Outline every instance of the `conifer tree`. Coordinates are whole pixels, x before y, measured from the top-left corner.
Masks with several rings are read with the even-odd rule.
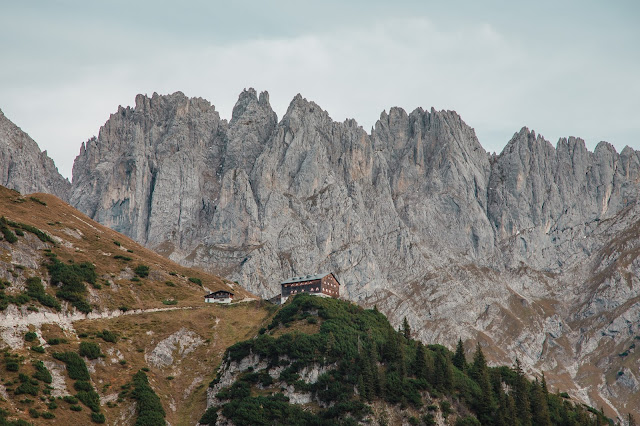
[[[335,345],[336,341],[335,342],[335,337],[332,332],[329,332],[327,339],[326,348],[326,353],[327,355],[331,355],[332,350]]]
[[[464,371],[466,367],[466,359],[465,355],[464,348],[461,338],[459,338],[456,349],[455,353],[452,360],[454,366],[458,368],[459,370]]]
[[[529,398],[528,393],[528,385],[522,369],[521,364],[518,358],[516,358],[514,369],[516,375],[516,379],[514,385],[514,397],[517,415],[520,425],[525,426],[532,426]]]
[[[411,338],[411,329],[407,319],[405,315],[403,322],[402,331],[402,332],[405,339],[410,340]]]
[[[545,376],[544,371],[542,373],[541,383],[541,387],[545,397],[548,403],[549,394]]]
[[[533,423],[537,426],[550,426],[551,422],[547,400],[540,382],[536,379],[531,388],[531,398],[530,396],[531,410]]]
[[[496,408],[492,396],[493,393],[490,381],[488,368],[486,362],[480,343],[478,342],[476,347],[476,351],[474,355],[473,363],[470,370],[470,375],[478,384],[481,391],[475,404],[478,414],[478,418],[482,424],[490,424],[492,421],[494,412]]]
[[[506,404],[505,421],[508,426],[516,425],[517,419],[517,413],[515,401],[512,395],[508,394],[506,397]]]
[[[428,374],[426,356],[424,346],[420,341],[418,344],[416,351],[416,355],[415,360],[413,366],[413,372],[416,378],[421,379],[427,379],[427,372]]]
[[[437,389],[443,392],[450,392],[453,387],[453,374],[451,361],[444,355],[439,351],[437,351],[435,356],[434,367],[434,384]]]
[[[359,380],[358,386],[361,387],[359,391],[361,395],[369,401],[371,400],[375,391],[373,371],[372,371],[374,367],[372,365],[368,354],[361,359],[362,367],[362,371]]]

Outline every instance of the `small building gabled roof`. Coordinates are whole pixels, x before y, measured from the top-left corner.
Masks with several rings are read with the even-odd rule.
[[[223,293],[227,293],[231,295],[232,297],[234,294],[234,293],[230,291],[226,290],[217,290],[217,291],[210,293],[204,296],[205,298],[212,297],[217,294]]]
[[[333,275],[337,282],[339,283],[339,282],[336,277],[332,272],[328,272],[330,273],[321,273],[313,275],[309,275],[291,278],[280,283],[281,285],[284,284],[294,283],[306,281],[310,281],[322,279],[324,277],[328,275]]]

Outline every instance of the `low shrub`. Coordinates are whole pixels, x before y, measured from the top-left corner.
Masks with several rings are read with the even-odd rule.
[[[84,341],[80,343],[79,351],[79,355],[86,357],[89,359],[96,359],[101,356],[101,352],[100,348],[97,343]]]
[[[45,419],[54,419],[56,417],[55,414],[52,413],[48,411],[46,411],[41,413],[41,417]]]
[[[165,413],[159,398],[155,393],[149,384],[146,374],[139,370],[133,377],[133,382],[134,388],[131,394],[132,398],[137,401],[137,418],[136,425],[167,425],[164,419]]]
[[[34,202],[35,202],[44,206],[47,206],[46,202],[45,202],[34,196],[30,196],[29,199]]]
[[[77,404],[79,401],[76,397],[69,395],[67,395],[63,397],[63,401],[73,405],[73,404]]]
[[[50,372],[47,368],[42,361],[34,361],[33,365],[37,371],[33,374],[33,377],[43,382],[48,384],[52,383],[52,376]]]
[[[96,423],[100,424],[105,423],[106,420],[104,414],[95,412],[92,412],[91,416],[91,420],[95,423]]]
[[[86,382],[91,390],[82,390],[77,393],[76,396],[82,403],[96,413],[100,411],[100,399],[98,394],[88,382]]]
[[[91,379],[90,378],[88,370],[84,361],[77,353],[73,352],[65,352],[61,353],[54,353],[53,357],[65,363],[67,367],[67,371],[70,378],[74,380],[83,380],[87,381]]]
[[[96,336],[102,338],[104,341],[112,343],[116,343],[118,339],[118,334],[114,332],[110,331],[106,329],[103,329],[102,332],[96,334]],[[120,307],[119,309],[124,312],[125,312],[129,309],[126,307]]]
[[[134,270],[134,273],[141,278],[144,278],[148,276],[150,271],[149,267],[145,265],[141,264],[139,266],[138,264]]]

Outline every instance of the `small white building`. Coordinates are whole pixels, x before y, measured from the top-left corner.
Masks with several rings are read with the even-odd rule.
[[[222,303],[227,304],[232,302],[234,295],[232,292],[224,290],[219,290],[212,293],[208,294],[204,296],[205,299],[205,303]]]

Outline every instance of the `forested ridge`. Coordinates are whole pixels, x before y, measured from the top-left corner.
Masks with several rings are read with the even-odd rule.
[[[396,408],[412,424],[434,425],[439,415],[455,425],[601,425],[614,423],[600,411],[571,401],[566,393],[551,393],[543,376],[531,380],[527,378],[517,358],[512,366],[488,367],[481,346],[477,346],[470,362],[466,359],[463,344],[459,341],[455,353],[438,344],[425,345],[411,338],[411,331],[407,321],[400,330],[395,330],[384,315],[376,309],[365,309],[348,302],[300,294],[279,310],[267,328],[261,330],[256,338],[238,343],[228,348],[222,365],[229,365],[253,355],[259,358],[265,368],[250,367],[240,373],[230,386],[220,388],[221,371],[210,387],[219,388],[214,402],[201,419],[201,424],[214,424],[220,414],[238,425],[299,424],[323,425],[336,424],[353,424],[368,419],[382,423],[389,421],[371,408],[380,403]],[[311,403],[294,405],[284,391],[292,386],[298,394],[310,394]],[[305,372],[311,368],[317,368],[321,372],[315,381],[305,380]]]

